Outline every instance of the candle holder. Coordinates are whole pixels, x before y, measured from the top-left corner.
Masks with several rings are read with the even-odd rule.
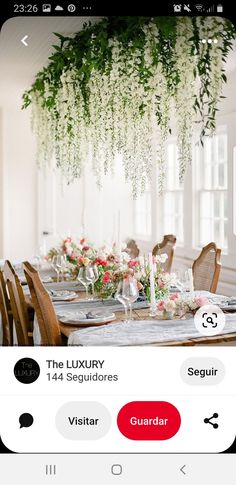
[[[156,304],[155,289],[154,267],[153,260],[153,256],[151,252],[150,252],[148,256],[149,262],[149,266],[150,272],[149,276],[150,288],[150,311],[149,316],[156,316],[157,312]]]
[[[157,309],[156,302],[154,302],[150,304],[150,309],[149,316],[153,317],[157,315]]]

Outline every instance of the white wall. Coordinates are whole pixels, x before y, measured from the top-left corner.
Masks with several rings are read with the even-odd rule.
[[[70,235],[76,238],[85,237],[90,241],[96,244],[100,245],[104,242],[110,243],[118,239],[119,226],[118,219],[120,220],[120,239],[122,240],[133,235],[133,207],[129,185],[125,184],[121,160],[117,158],[115,166],[115,172],[113,177],[109,175],[103,177],[103,185],[102,189],[98,189],[95,178],[88,162],[83,177],[69,186],[61,180],[60,173],[55,170],[42,171],[39,175],[39,202],[38,206],[39,236],[42,246],[42,231],[50,232],[48,236],[44,238],[44,243],[47,247],[58,242],[65,236]]]
[[[110,242],[118,239],[118,213],[120,213],[120,236],[121,240],[133,235],[133,207],[129,184],[125,183],[121,159],[116,160],[114,177],[104,176],[103,189],[99,190],[96,185],[96,181],[89,165],[86,168],[84,177],[70,185],[62,182],[60,174],[54,169],[38,170],[35,159],[35,139],[31,132],[30,119],[30,110],[21,110],[21,97],[24,87],[15,92],[13,97],[7,99],[2,109],[2,122],[0,144],[0,258],[8,258],[15,261],[31,258],[39,252],[39,247],[45,244],[47,250],[61,239],[70,233],[77,238],[85,235],[92,243],[101,244],[105,241]],[[49,232],[49,236],[42,236],[43,231]]]
[[[3,231],[4,227],[3,220],[3,156],[2,131],[2,110],[0,107],[0,260],[3,254]]]
[[[1,219],[3,222],[3,231],[2,252],[1,257],[12,259],[21,259],[27,257],[32,254],[32,250],[36,243],[36,181],[36,169],[34,157],[34,140],[31,134],[29,114],[21,110],[20,105],[20,96],[17,97],[14,104],[12,99],[8,106],[5,105],[2,110],[2,168],[3,172],[2,185],[2,200],[3,198]]]

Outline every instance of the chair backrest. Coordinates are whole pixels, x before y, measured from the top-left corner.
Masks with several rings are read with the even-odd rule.
[[[41,280],[37,270],[28,262],[24,262],[23,267],[30,292],[38,323],[41,339],[41,345],[50,346],[62,345],[60,327],[58,321],[52,302],[48,293]]]
[[[140,251],[137,245],[135,240],[131,239],[129,239],[126,244],[125,252],[127,252],[132,259],[138,258]]]
[[[4,277],[2,272],[0,269],[0,309],[2,325],[3,334],[3,338],[2,345],[5,346],[11,346],[12,344],[12,334],[11,329],[12,323],[10,320],[10,315],[7,308],[7,296]]]
[[[19,279],[14,269],[9,261],[7,260],[4,265],[3,271],[8,291],[15,329],[16,332],[17,342],[19,346],[26,346],[30,345],[28,336],[29,322],[28,314],[25,299],[24,293]]]
[[[170,234],[171,235],[164,235],[162,242],[158,244],[154,247],[152,252],[153,256],[156,256],[165,253],[167,254],[168,258],[165,263],[162,264],[164,271],[169,272],[171,271],[171,269],[173,261],[174,253],[176,242],[176,238],[174,235]]]
[[[217,248],[216,244],[213,241],[203,248],[198,258],[194,262],[192,268],[193,274],[194,290],[205,290],[214,293],[216,292],[220,273],[221,268],[221,264],[220,260],[221,256],[221,249]]]

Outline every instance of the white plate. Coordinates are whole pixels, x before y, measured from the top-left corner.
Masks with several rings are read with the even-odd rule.
[[[94,318],[87,318],[85,312],[67,312],[63,314],[58,313],[57,315],[61,323],[73,325],[99,325],[110,322],[115,320],[116,318],[115,314],[111,312],[107,312],[101,311],[97,310],[99,311],[92,311],[88,312],[89,314],[94,315]]]
[[[76,292],[72,292],[67,290],[58,291],[48,290],[48,292],[53,302],[54,301],[65,301],[73,299],[77,297],[78,296]]]
[[[41,277],[41,281],[45,284],[53,282],[53,278],[49,276],[47,277],[46,275],[45,277]]]

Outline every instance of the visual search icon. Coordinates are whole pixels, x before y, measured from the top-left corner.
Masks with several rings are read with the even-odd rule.
[[[34,421],[34,420],[33,416],[29,413],[24,413],[19,417],[20,429],[24,428],[28,428],[31,427]]]
[[[223,312],[217,305],[205,305],[199,308],[194,317],[194,322],[197,330],[203,335],[209,336],[213,336],[219,334],[223,331],[226,322],[225,318],[225,314]]]
[[[218,429],[219,427],[218,423],[212,423],[212,419],[217,419],[219,417],[218,413],[214,413],[210,418],[205,418],[204,421],[205,424],[210,424],[214,429]]]

